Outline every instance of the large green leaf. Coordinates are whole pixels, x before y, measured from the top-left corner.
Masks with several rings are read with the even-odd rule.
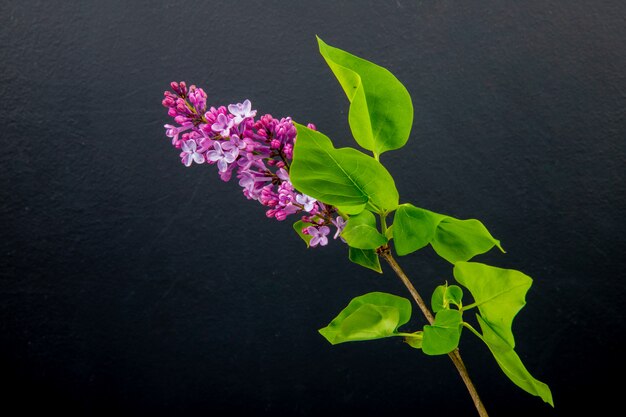
[[[554,407],[552,395],[550,388],[544,383],[534,378],[525,367],[511,345],[505,340],[479,315],[477,315],[478,320],[483,333],[483,339],[489,348],[500,367],[507,377],[518,386],[527,392],[540,397],[546,402]]]
[[[360,249],[349,247],[349,259],[353,262],[362,266],[373,270],[379,273],[382,273],[382,269],[380,263],[379,257],[375,250],[371,249]]]
[[[413,122],[413,108],[411,98],[407,90],[393,74],[384,68],[337,48],[328,45],[318,37],[319,50],[341,85],[350,103],[349,116],[349,124],[355,139],[363,148],[373,151],[375,155],[379,155],[386,151],[400,148],[407,142]]]
[[[499,268],[475,262],[457,262],[454,267],[453,273],[456,281],[467,288],[471,293],[483,319],[497,335],[509,344],[511,348],[516,347],[512,330],[512,323],[515,316],[525,304],[525,296],[532,283],[532,279],[521,272],[515,270]]]
[[[402,204],[398,208],[394,215],[393,229],[394,229],[394,243],[397,253],[401,256],[406,255],[422,248],[427,245],[433,240],[437,226],[443,216],[424,209],[418,208],[410,204]]]
[[[457,347],[459,342],[462,328],[462,314],[459,310],[449,309],[445,309],[436,313],[435,320],[432,325],[428,325],[424,326],[422,349],[425,354],[432,355],[436,355],[447,354]]]
[[[382,213],[394,210],[398,204],[398,192],[392,177],[386,169],[375,159],[352,148],[334,148],[329,138],[322,134],[299,124],[295,124],[298,132],[294,150],[294,155],[290,171],[290,179],[296,189],[324,203],[336,206],[349,214],[359,213],[366,205],[374,211]]]
[[[493,238],[486,228],[480,221],[475,219],[461,220],[447,216],[438,225],[434,239],[431,243],[434,250],[443,258],[452,263],[459,261],[466,261],[479,254],[485,253],[495,246],[496,246],[504,253],[499,241]]]
[[[387,243],[387,238],[379,232],[376,226],[376,220],[374,215],[368,210],[363,210],[360,214],[351,216],[346,223],[341,235],[346,241],[350,247],[361,249],[375,249]]]
[[[401,204],[394,215],[394,240],[397,253],[402,256],[420,249],[430,243],[434,250],[443,258],[452,263],[460,261],[466,261],[479,254],[485,253],[496,245],[502,250],[498,240],[494,239],[482,223],[476,219],[462,220],[416,207],[410,204]]]
[[[346,342],[378,339],[393,336],[397,333],[397,328],[409,321],[411,314],[411,303],[405,298],[382,292],[373,292],[356,297],[328,325],[318,331],[333,345]]]
[[[460,307],[463,294],[462,290],[459,286],[453,285],[448,286],[447,283],[445,285],[441,285],[436,288],[431,298],[431,305],[433,312],[437,313],[438,312],[445,309],[448,309],[450,304],[453,304]]]

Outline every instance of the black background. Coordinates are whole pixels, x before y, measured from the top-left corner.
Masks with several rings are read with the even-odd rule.
[[[339,145],[351,145],[346,97],[318,52],[315,36],[390,69],[404,84],[413,97],[415,119],[410,141],[403,150],[386,153],[381,160],[394,176],[403,201],[457,217],[481,219],[508,252],[493,251],[474,259],[502,267],[520,269],[535,279],[526,305],[514,322],[518,353],[532,374],[552,387],[556,409],[517,388],[503,375],[482,343],[466,332],[460,346],[467,365],[491,416],[567,416],[587,405],[602,410],[620,403],[621,351],[624,341],[625,166],[626,156],[626,7],[622,1],[396,1],[132,2],[124,1],[78,2],[18,1],[0,3],[1,174],[0,179],[0,380],[3,384],[1,407],[32,411],[126,415],[226,415],[240,411],[253,415],[475,415],[470,398],[447,357],[428,357],[394,339],[330,346],[317,332],[355,296],[374,290],[409,295],[387,267],[383,276],[349,263],[344,246],[337,241],[322,249],[307,250],[287,222],[266,219],[262,206],[244,199],[236,182],[221,183],[213,166],[182,167],[161,126],[170,121],[160,102],[170,80],[185,80],[206,89],[211,106],[250,99],[258,112],[313,122]],[[399,260],[420,291],[428,297],[436,285],[452,278],[450,266],[428,248]],[[417,330],[425,323],[416,315],[406,329]]]

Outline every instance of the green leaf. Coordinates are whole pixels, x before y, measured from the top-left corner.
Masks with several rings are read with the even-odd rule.
[[[341,85],[350,103],[349,116],[349,124],[355,139],[363,148],[373,151],[375,155],[379,155],[386,151],[401,148],[407,142],[413,122],[413,108],[411,98],[407,90],[393,74],[386,69],[342,50],[328,45],[318,37],[319,50]]]
[[[423,331],[419,331],[412,333],[409,335],[405,335],[405,342],[410,346],[417,349],[421,349],[423,344]]]
[[[526,303],[525,296],[532,283],[532,279],[521,272],[509,269],[504,269],[473,262],[457,262],[454,267],[453,273],[456,280],[470,291],[483,319],[490,327],[496,333],[513,348],[516,347],[512,330],[512,323],[515,316]]]
[[[397,207],[399,197],[393,179],[387,170],[375,159],[352,148],[334,148],[329,138],[318,132],[296,123],[297,133],[297,139],[294,148],[294,156],[290,170],[290,179],[295,188],[299,191],[315,198],[324,203],[336,206],[343,211],[349,209],[348,214],[355,214],[363,210],[367,206],[379,213],[392,211]]]
[[[430,243],[433,239],[438,224],[444,216],[432,212],[424,209],[418,208],[410,204],[402,204],[398,208],[394,215],[394,220],[393,224],[394,230],[394,243],[397,253],[401,256],[406,255],[422,248]]]
[[[498,240],[494,239],[483,224],[479,221],[475,219],[461,220],[450,217],[445,217],[438,225],[434,240],[431,243],[434,250],[443,258],[452,263],[459,261],[466,261],[479,254],[485,253],[495,246],[504,252]]]
[[[411,315],[411,303],[405,298],[382,292],[372,292],[355,298],[328,325],[318,331],[333,345],[346,342],[380,339],[396,335],[398,327],[408,322]]]
[[[387,243],[387,238],[379,232],[376,226],[376,218],[369,210],[363,210],[360,214],[351,216],[346,223],[341,235],[346,241],[350,247],[361,249],[375,249]]]
[[[364,208],[363,204],[358,204],[360,205],[349,206],[351,205],[342,205],[336,206],[341,213],[344,214],[350,215],[354,215],[358,214],[362,212]]]
[[[371,249],[360,249],[349,247],[349,259],[353,262],[362,266],[373,270],[377,272],[382,273],[382,271],[380,263],[379,258],[375,250]]]
[[[450,303],[454,304],[458,307],[462,306],[461,302],[463,294],[462,290],[459,286],[453,285],[448,286],[447,284],[445,285],[441,285],[436,288],[431,298],[431,304],[432,308],[435,313],[448,308]]]
[[[447,354],[457,347],[459,342],[462,328],[462,313],[458,310],[446,309],[440,311],[436,314],[434,324],[424,326],[422,349],[425,354],[432,355],[436,355]]]
[[[306,244],[308,249],[309,243],[312,238],[310,235],[302,233],[302,230],[312,224],[304,222],[301,219],[293,224],[293,228]]]
[[[422,248],[430,243],[438,255],[452,263],[468,260],[475,256],[486,252],[496,245],[504,252],[498,240],[494,239],[482,223],[476,219],[462,220],[416,207],[410,204],[403,204],[398,207],[394,217],[394,240],[397,253],[401,256],[411,253]]]
[[[544,383],[534,378],[525,367],[511,345],[505,340],[492,328],[490,324],[479,315],[477,315],[478,320],[483,333],[483,340],[487,345],[492,353],[498,364],[507,377],[519,387],[531,394],[538,396],[554,407],[552,395],[550,388]]]

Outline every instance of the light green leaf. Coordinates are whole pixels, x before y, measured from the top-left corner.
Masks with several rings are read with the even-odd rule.
[[[438,225],[434,240],[431,243],[434,250],[443,258],[452,263],[459,261],[466,261],[479,254],[485,253],[495,246],[504,252],[498,240],[494,239],[483,224],[479,221],[475,219],[461,220],[450,217],[445,217]]]
[[[320,52],[337,78],[351,104],[349,111],[349,124],[355,139],[363,148],[373,151],[375,155],[379,155],[386,151],[400,148],[407,142],[413,122],[413,108],[411,98],[407,90],[393,74],[386,69],[342,50],[328,45],[318,37],[318,41]]]
[[[448,286],[447,284],[445,285],[441,285],[436,288],[431,298],[431,304],[433,312],[437,313],[438,312],[445,309],[448,309],[450,303],[454,304],[458,307],[460,307],[463,294],[462,290],[459,286],[453,285]]]
[[[344,214],[351,215],[353,215],[358,214],[362,212],[364,208],[363,204],[359,204],[359,205],[352,206],[346,205],[342,205],[336,206],[339,211]]]
[[[349,247],[349,259],[353,262],[362,266],[373,270],[377,272],[382,273],[382,271],[380,263],[379,258],[375,250],[371,249],[360,249]]]
[[[412,333],[409,335],[405,335],[405,342],[410,346],[417,349],[421,349],[423,344],[423,331],[419,331]]]
[[[505,340],[494,330],[490,324],[479,315],[477,315],[478,320],[483,333],[483,340],[487,345],[492,353],[498,364],[507,377],[519,387],[531,394],[538,396],[554,407],[552,395],[550,388],[544,383],[534,378],[525,367],[511,345]]]
[[[393,224],[394,230],[394,243],[397,253],[401,256],[406,255],[422,248],[427,245],[433,240],[436,229],[443,216],[424,209],[418,208],[410,204],[402,204],[398,208],[394,215],[394,220]]]
[[[293,228],[306,244],[308,249],[310,241],[313,238],[310,235],[302,233],[302,230],[312,224],[304,222],[301,219],[293,224]]]
[[[532,279],[521,272],[510,269],[503,269],[474,262],[456,262],[453,272],[456,281],[467,288],[471,293],[483,319],[490,327],[496,333],[513,348],[516,347],[512,330],[512,323],[515,316],[525,304],[525,296],[532,283]]]
[[[363,210],[366,206],[379,213],[392,211],[397,207],[399,197],[393,179],[387,170],[375,159],[352,148],[334,148],[329,138],[322,134],[295,123],[298,132],[294,150],[294,156],[290,170],[290,179],[295,188],[299,191],[313,197],[322,202],[343,209],[350,208],[349,213],[355,214]]]
[[[482,223],[476,219],[462,220],[416,207],[410,204],[403,204],[398,207],[394,217],[394,240],[397,253],[401,256],[408,254],[420,249],[430,243],[434,250],[443,258],[452,263],[459,261],[466,261],[479,254],[486,252],[496,245],[503,251],[498,240],[494,239]]]
[[[382,292],[373,292],[356,297],[328,325],[318,331],[333,345],[346,342],[378,339],[393,336],[397,333],[397,328],[409,321],[411,314],[411,303],[405,298]]]
[[[446,354],[450,352],[458,346],[462,328],[462,313],[458,310],[446,309],[440,311],[436,314],[434,324],[424,326],[422,349],[425,354],[432,355],[437,355]]]
[[[346,223],[341,235],[346,241],[350,247],[361,249],[375,249],[387,243],[387,238],[379,232],[376,226],[376,218],[369,210],[363,210],[360,214],[351,216]]]

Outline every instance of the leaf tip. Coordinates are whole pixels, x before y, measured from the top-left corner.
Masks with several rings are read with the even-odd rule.
[[[316,39],[318,43],[320,50],[325,47],[328,46],[316,33]]]
[[[505,254],[507,253],[501,245],[500,241],[499,240],[495,240],[495,244],[501,252]]]
[[[327,325],[326,327],[325,327],[318,329],[318,333],[322,336],[332,345],[334,345],[333,341],[331,339],[331,333]]]

